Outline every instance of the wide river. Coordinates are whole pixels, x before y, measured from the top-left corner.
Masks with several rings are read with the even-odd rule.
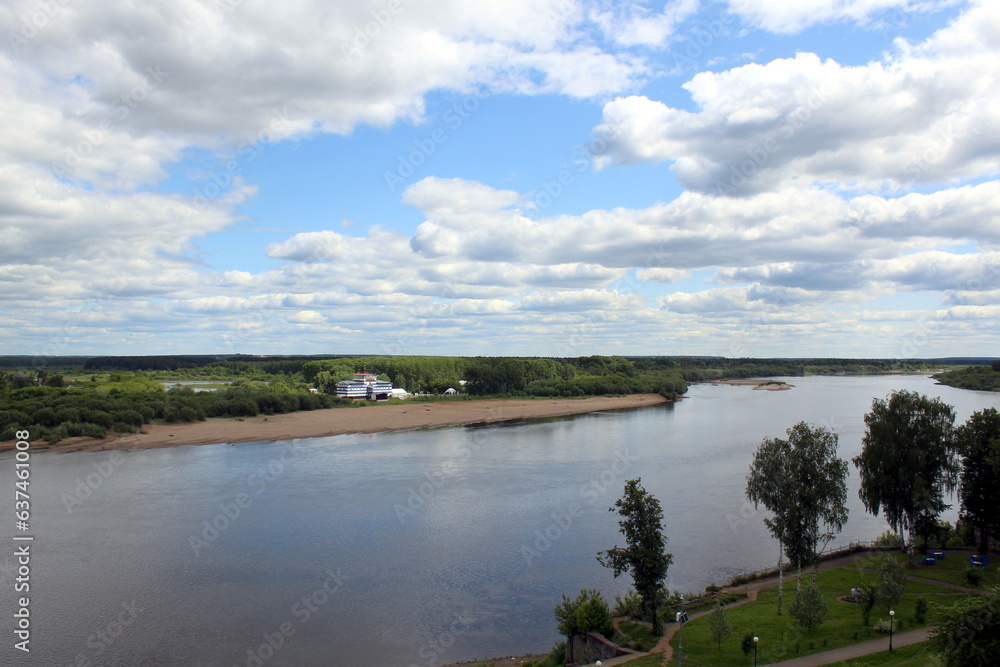
[[[803,420],[835,429],[843,458],[856,456],[872,399],[905,388],[941,398],[956,408],[958,424],[975,411],[1000,405],[1000,395],[941,387],[925,376],[778,378],[796,385],[786,392],[753,391],[748,387],[695,385],[677,405],[490,426],[300,440],[289,443],[225,444],[118,453],[34,454],[31,461],[30,655],[12,648],[17,568],[12,541],[0,554],[4,627],[0,665],[430,666],[476,658],[547,650],[559,639],[551,612],[563,593],[574,595],[582,588],[600,588],[610,602],[629,586],[627,575],[617,580],[595,560],[596,552],[622,543],[611,507],[627,479],[637,477],[663,504],[668,547],[674,556],[667,585],[692,592],[741,572],[774,565],[778,549],[762,523],[765,511],[754,511],[743,499],[746,471],[758,443]],[[849,482],[850,519],[837,544],[872,539],[887,528],[883,520],[866,514],[857,497],[858,475],[852,464]],[[0,454],[0,487],[13,505],[13,453]]]

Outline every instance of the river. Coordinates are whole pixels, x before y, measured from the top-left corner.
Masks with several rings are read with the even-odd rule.
[[[459,660],[546,650],[559,639],[551,612],[563,593],[574,595],[582,588],[600,588],[610,602],[628,587],[627,575],[617,580],[594,559],[597,551],[622,543],[611,506],[627,480],[638,476],[663,505],[668,548],[674,555],[668,587],[688,592],[776,562],[777,550],[757,512],[742,499],[747,467],[762,438],[778,436],[800,419],[831,427],[839,434],[841,457],[856,456],[872,399],[905,388],[936,396],[955,407],[959,424],[973,412],[1000,404],[1000,395],[941,387],[925,376],[885,376],[780,378],[796,387],[779,393],[722,385],[695,385],[677,405],[488,426],[298,440],[287,443],[225,444],[127,452],[37,453],[31,457],[32,530],[30,587],[31,653],[15,651],[13,633],[5,630],[0,665],[200,665],[204,666],[439,665]],[[837,544],[872,539],[886,529],[884,520],[866,514],[857,497],[858,475],[852,464],[849,482],[850,519]],[[13,545],[0,554],[0,586],[6,627],[13,629],[15,561]],[[13,453],[0,454],[0,486],[13,501]]]

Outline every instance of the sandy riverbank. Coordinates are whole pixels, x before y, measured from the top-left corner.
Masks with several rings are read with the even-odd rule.
[[[95,440],[87,438],[73,438],[51,446],[42,441],[32,444],[32,450],[71,451],[89,451],[111,449],[144,449],[174,446],[298,439],[357,433],[373,433],[504,421],[518,419],[569,415],[599,411],[643,407],[667,403],[666,399],[654,393],[619,397],[596,397],[577,399],[530,399],[454,401],[425,403],[415,400],[404,404],[372,405],[356,408],[337,408],[242,419],[212,419],[202,422],[162,425],[146,425],[144,433]],[[0,449],[12,449],[14,442],[0,443]]]

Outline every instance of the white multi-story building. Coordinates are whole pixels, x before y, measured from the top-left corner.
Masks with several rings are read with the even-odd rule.
[[[336,396],[343,398],[374,400],[388,400],[392,393],[392,382],[380,380],[373,374],[364,372],[354,374],[354,379],[338,381],[336,387]]]

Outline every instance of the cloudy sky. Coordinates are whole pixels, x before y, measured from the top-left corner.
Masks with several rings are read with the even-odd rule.
[[[148,0],[140,2],[9,0],[0,7],[0,354],[305,353],[586,355],[591,354],[707,354],[733,356],[925,357],[1000,354],[1000,3],[982,0],[675,0],[665,3],[594,0]]]

